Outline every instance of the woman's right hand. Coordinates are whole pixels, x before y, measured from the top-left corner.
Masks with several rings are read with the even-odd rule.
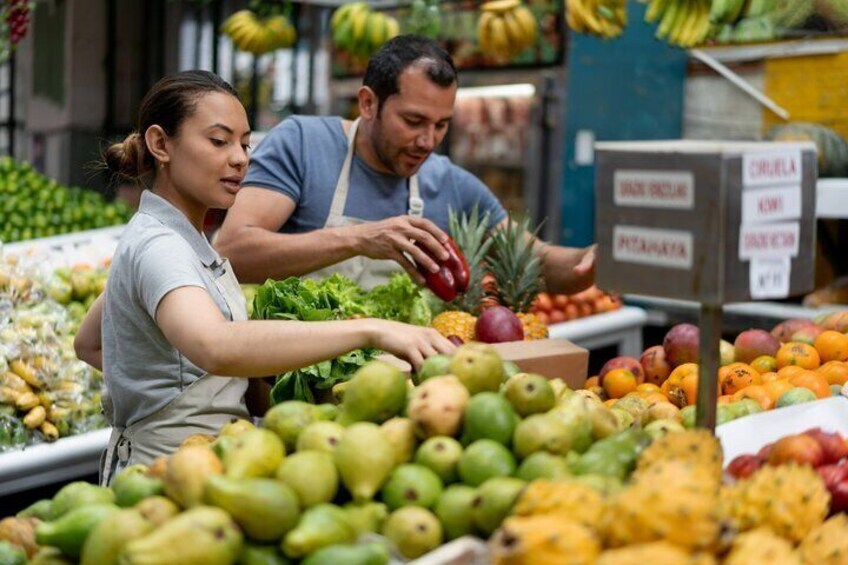
[[[368,331],[370,345],[407,360],[417,372],[426,358],[438,354],[451,354],[457,347],[434,329],[396,322],[374,319],[369,321]]]

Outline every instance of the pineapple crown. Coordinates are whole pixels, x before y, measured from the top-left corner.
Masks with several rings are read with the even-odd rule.
[[[542,287],[541,268],[541,258],[536,248],[538,228],[533,228],[530,218],[526,217],[517,222],[510,215],[506,224],[493,231],[490,238],[492,245],[492,252],[486,256],[486,264],[497,282],[501,302],[515,312],[527,312],[536,296]]]
[[[471,313],[478,313],[483,295],[483,289],[482,280],[485,273],[485,259],[493,242],[487,235],[489,229],[490,215],[488,211],[480,215],[479,207],[476,203],[470,214],[463,212],[460,216],[453,209],[449,209],[449,230],[450,234],[465,257],[469,268],[469,284],[466,293],[456,298],[451,304],[452,308]]]

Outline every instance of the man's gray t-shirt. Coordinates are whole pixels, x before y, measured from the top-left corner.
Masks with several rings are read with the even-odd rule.
[[[102,336],[104,378],[113,409],[113,424],[124,427],[134,423],[163,408],[186,388],[205,373],[173,347],[155,323],[156,311],[161,300],[173,289],[189,286],[205,287],[226,319],[232,319],[231,313],[208,268],[211,264],[220,262],[220,258],[203,236],[193,227],[185,216],[165,200],[149,191],[142,194],[139,211],[130,221],[122,234],[110,267],[103,313]]]
[[[242,185],[261,187],[277,191],[291,198],[297,204],[293,214],[280,230],[284,233],[304,233],[325,227],[332,199],[348,146],[341,118],[292,116],[274,127],[251,154],[249,169]],[[481,181],[443,156],[431,154],[418,171],[420,195],[424,202],[424,216],[444,230],[448,229],[449,210],[470,212],[477,203],[481,213],[490,212],[491,226],[506,218],[506,213],[497,199]],[[408,179],[376,172],[354,154],[351,170],[350,188],[344,212],[345,216],[367,221],[377,221],[408,213]]]

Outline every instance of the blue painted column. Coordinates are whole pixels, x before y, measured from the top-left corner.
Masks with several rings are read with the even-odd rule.
[[[682,137],[684,83],[688,56],[684,50],[672,47],[654,37],[655,26],[644,23],[645,5],[630,0],[628,8],[629,23],[623,35],[614,40],[602,40],[593,36],[570,32],[568,53],[563,180],[561,196],[561,226],[560,243],[571,246],[586,246],[594,241],[594,161],[591,149],[591,141],[673,139]]]

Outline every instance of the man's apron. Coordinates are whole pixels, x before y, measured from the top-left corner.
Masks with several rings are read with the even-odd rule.
[[[125,428],[113,427],[109,442],[101,459],[100,484],[107,487],[115,474],[129,465],[138,463],[151,464],[157,457],[175,452],[186,437],[195,434],[205,434],[216,435],[225,424],[237,418],[250,418],[243,398],[249,382],[246,378],[216,376],[207,373],[190,384],[163,408]],[[223,263],[210,267],[216,285],[231,312],[233,321],[243,321],[247,319],[245,299],[228,260]],[[104,395],[104,407],[108,420],[112,419],[111,401]]]
[[[311,273],[309,278],[322,279],[328,277],[335,273],[341,274],[351,279],[367,290],[386,282],[392,274],[401,271],[402,267],[392,260],[377,260],[362,256],[356,256]],[[364,220],[345,216],[344,212],[350,187],[350,173],[355,147],[356,134],[360,120],[356,119],[351,125],[347,134],[348,150],[339,175],[328,216],[324,228],[344,227],[369,223]],[[424,203],[420,196],[417,174],[409,177],[409,193],[408,214],[417,217],[423,217]]]

